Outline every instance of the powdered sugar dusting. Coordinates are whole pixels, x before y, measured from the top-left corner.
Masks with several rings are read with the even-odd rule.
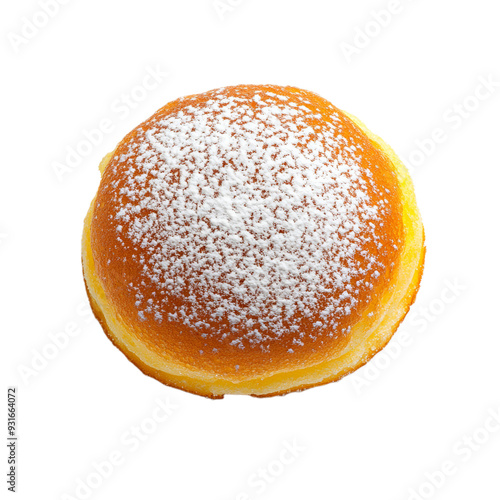
[[[186,97],[174,112],[151,122],[137,133],[116,165],[125,166],[126,178],[118,193],[119,205],[115,215],[117,240],[126,237],[144,251],[141,258],[143,280],[154,283],[157,291],[152,297],[143,297],[140,282],[129,282],[129,290],[136,295],[137,315],[143,320],[176,322],[189,327],[203,337],[232,338],[232,344],[262,346],[270,339],[293,334],[295,344],[301,344],[300,318],[316,318],[313,327],[315,335],[325,332],[332,337],[340,319],[349,314],[358,303],[359,290],[371,286],[366,276],[378,277],[384,266],[364,249],[368,241],[380,248],[380,219],[387,209],[385,200],[373,201],[368,188],[371,173],[361,170],[359,159],[363,152],[359,144],[351,143],[342,136],[342,124],[333,106],[320,127],[311,118],[321,118],[321,113],[307,98],[307,94],[281,95],[277,86],[269,90],[235,95],[223,89],[207,93],[204,103]],[[361,280],[356,288],[350,285],[357,279]],[[174,297],[183,297],[176,307]]]

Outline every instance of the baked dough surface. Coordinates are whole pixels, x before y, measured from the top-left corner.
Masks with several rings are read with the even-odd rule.
[[[211,398],[221,398],[226,394],[277,395],[335,381],[360,367],[385,346],[412,305],[420,284],[425,254],[424,233],[409,173],[390,147],[353,116],[341,111],[315,94],[291,87],[261,86],[238,86],[180,99],[167,105],[129,134],[99,165],[104,179],[85,219],[82,247],[83,270],[90,304],[108,337],[143,372],[168,385]],[[219,143],[239,135],[244,124],[250,124],[244,140],[258,152],[261,144],[255,145],[266,128],[273,132],[266,135],[264,150],[278,152],[268,157],[278,165],[276,169],[253,171],[243,179],[239,172],[248,172],[248,164],[222,151],[220,146],[213,156],[224,156],[225,164],[211,171],[207,179],[198,179],[204,165],[202,145],[218,129]],[[295,206],[298,227],[303,219],[314,231],[288,231],[290,215],[279,216],[291,204],[285,193],[308,192],[300,175],[308,170],[307,160],[315,162],[329,154],[339,155],[340,163],[322,162],[308,178],[316,189],[307,208]],[[268,288],[254,290],[258,268],[253,260],[230,260],[270,238],[282,234],[286,235],[263,254],[276,256],[271,263],[258,260],[267,273],[259,275]],[[218,230],[219,238],[211,239],[211,252],[195,238],[200,230],[200,212],[207,220],[212,236]],[[171,166],[191,153],[190,164],[176,177],[164,179],[171,170],[154,169],[159,162]],[[251,216],[242,222],[234,215],[236,229],[225,227],[218,214],[234,210]],[[263,205],[271,209],[266,234],[259,240],[260,225],[254,222]],[[182,187],[186,193],[176,211],[161,196],[171,190],[175,198]],[[175,158],[177,135],[162,134],[171,127],[190,138]],[[260,202],[224,205],[224,196],[242,200],[249,192]],[[324,214],[329,202],[348,215],[325,219]],[[188,231],[179,235],[179,226],[170,222],[183,206],[182,216]],[[234,236],[235,248],[227,258],[232,264],[213,260],[231,244]],[[205,198],[221,202],[193,210],[193,200],[204,201],[202,187],[207,189]],[[350,241],[341,228],[357,219],[357,231]],[[287,181],[286,172],[294,172],[294,190],[279,190]],[[230,114],[246,105],[253,120]],[[220,298],[221,310],[216,312],[208,288]],[[246,245],[237,239],[247,228],[252,238]],[[297,147],[283,159],[279,156],[290,142]],[[262,186],[278,193],[271,205]],[[202,279],[207,270],[219,271],[211,281]],[[277,299],[288,306],[271,315]],[[148,195],[153,200],[139,210],[134,208]],[[280,273],[273,273],[285,260],[290,266]],[[232,175],[238,179],[225,190],[225,181]],[[347,270],[343,281],[334,280],[341,269]],[[334,175],[338,175],[336,183],[322,187]],[[253,125],[260,121],[266,126],[257,131]],[[361,201],[349,205],[355,192]],[[308,276],[312,285],[299,287]],[[174,244],[158,246],[161,238]],[[287,245],[300,250],[286,254]],[[186,123],[195,122],[196,127],[184,129]],[[209,178],[217,180],[210,191]],[[176,272],[175,262],[183,263]]]

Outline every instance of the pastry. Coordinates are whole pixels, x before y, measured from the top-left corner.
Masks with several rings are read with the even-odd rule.
[[[317,94],[297,88],[271,85],[239,85],[181,98],[166,105],[128,134],[101,163],[101,182],[85,220],[82,258],[85,282],[92,310],[109,338],[141,371],[170,386],[215,399],[231,393],[264,396],[283,394],[335,381],[360,367],[386,345],[414,301],[422,275],[425,251],[423,227],[409,174],[392,149],[353,116],[336,108]]]

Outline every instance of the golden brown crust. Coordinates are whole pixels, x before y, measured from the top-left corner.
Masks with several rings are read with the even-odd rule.
[[[415,274],[413,282],[413,288],[408,291],[408,304],[405,309],[404,313],[397,322],[392,327],[390,335],[384,337],[384,341],[373,348],[368,356],[359,360],[356,364],[341,372],[337,372],[317,383],[309,384],[277,392],[255,395],[251,396],[261,398],[276,396],[282,396],[291,392],[300,391],[338,381],[348,375],[356,371],[370,361],[372,357],[385,348],[390,341],[400,325],[405,318],[416,299],[417,294],[419,289],[423,273],[426,252],[424,247],[421,255],[421,259]]]
[[[305,93],[315,111],[321,110],[321,117],[315,117],[312,124],[318,129],[333,110],[340,119],[344,137],[362,145],[364,154],[361,158],[363,172],[370,172],[369,196],[374,204],[384,199],[388,209],[384,212],[378,250],[367,232],[364,244],[359,246],[357,258],[376,254],[383,270],[376,278],[367,275],[362,279],[351,277],[348,285],[358,287],[359,299],[356,307],[338,321],[340,334],[319,338],[312,335],[301,336],[303,345],[297,346],[292,336],[271,339],[267,349],[254,349],[247,341],[243,349],[234,344],[236,334],[229,329],[223,341],[215,335],[205,338],[174,322],[140,321],[137,316],[136,298],[125,285],[130,282],[142,282],[141,294],[149,298],[159,291],[154,282],[145,283],[142,271],[147,253],[122,232],[122,245],[116,245],[116,223],[108,223],[116,213],[118,194],[125,186],[126,170],[130,165],[119,160],[128,154],[131,163],[137,160],[127,147],[137,139],[139,132],[153,128],[158,122],[186,105],[185,100],[174,101],[160,110],[150,119],[130,133],[105,161],[103,178],[97,197],[89,212],[84,239],[84,275],[92,308],[107,335],[124,354],[145,373],[168,385],[216,399],[227,393],[238,393],[266,396],[284,394],[337,380],[363,365],[387,343],[407,312],[417,293],[424,262],[423,230],[415,203],[412,186],[406,171],[390,148],[364,128],[355,118],[338,110],[314,94],[288,87],[261,86],[262,89],[289,94]],[[194,107],[202,105],[213,96],[208,92],[188,101]],[[162,314],[168,316],[170,304],[186,299],[178,295],[166,301]],[[229,88],[229,95],[244,97],[250,86],[246,86],[242,94],[241,88]],[[300,322],[303,331],[311,333],[314,318]],[[370,284],[366,288],[355,283],[364,280]],[[398,290],[398,283],[407,289]],[[201,318],[209,323],[210,317]]]
[[[130,351],[124,348],[116,341],[116,337],[112,334],[103,313],[99,306],[93,298],[89,291],[86,280],[84,279],[86,291],[92,311],[102,328],[108,339],[112,342],[114,346],[121,350],[128,360],[138,368],[145,374],[159,381],[168,386],[179,389],[194,394],[204,396],[211,399],[222,399],[224,395],[216,395],[209,392],[204,392],[200,390],[196,391],[190,388],[190,386],[184,382],[182,378],[177,378],[155,369],[145,363],[137,356]]]
[[[151,377],[168,386],[188,392],[192,394],[203,396],[214,400],[223,399],[224,394],[214,394],[208,391],[204,391],[199,389],[195,390],[181,378],[176,378],[153,368],[145,363],[136,355],[120,346],[116,341],[108,326],[103,314],[98,305],[94,300],[89,292],[85,279],[84,280],[87,294],[91,308],[95,316],[109,340],[118,348],[122,350],[123,355],[146,375]],[[399,326],[401,322],[405,319],[410,307],[415,301],[420,285],[424,267],[425,255],[425,246],[421,256],[421,260],[415,273],[414,284],[414,288],[409,293],[408,297],[409,303],[404,314],[393,327],[391,335],[386,338],[384,343],[379,345],[372,351],[370,356],[365,358],[360,359],[358,363],[343,372],[333,374],[328,378],[316,383],[299,386],[295,386],[285,390],[262,394],[250,394],[251,396],[259,398],[264,398],[276,396],[283,396],[292,392],[298,392],[315,387],[338,381],[353,372],[365,365],[370,359],[384,348],[389,342]]]

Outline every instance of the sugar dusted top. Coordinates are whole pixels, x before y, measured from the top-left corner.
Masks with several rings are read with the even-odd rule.
[[[175,345],[190,343],[198,352],[214,355],[248,349],[291,356],[302,347],[347,338],[353,319],[359,316],[378,289],[389,279],[401,243],[402,227],[397,214],[399,199],[397,183],[384,157],[343,113],[315,94],[289,87],[251,85],[225,88],[177,100],[166,106],[122,140],[105,172],[95,204],[92,232],[95,264],[105,289],[120,306],[121,314],[144,325],[144,337],[157,345],[165,342]]]

